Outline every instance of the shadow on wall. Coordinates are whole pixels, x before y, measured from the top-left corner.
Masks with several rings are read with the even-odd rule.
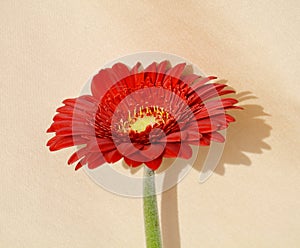
[[[225,175],[225,164],[232,165],[243,165],[250,166],[252,162],[246,153],[262,154],[264,150],[269,150],[272,148],[263,140],[268,137],[269,137],[272,129],[265,121],[263,117],[270,116],[263,111],[263,107],[252,104],[244,104],[245,100],[253,99],[257,98],[250,93],[252,92],[243,92],[235,95],[234,97],[239,100],[239,105],[245,109],[241,111],[232,111],[231,115],[235,117],[237,121],[235,123],[231,124],[227,131],[226,138],[227,141],[221,158],[214,172],[221,175]],[[163,243],[165,248],[180,248],[180,232],[178,214],[177,186],[176,186],[162,194],[161,205],[161,219]],[[193,168],[200,172],[204,163],[209,147],[201,147]],[[168,178],[167,173],[165,179],[166,185],[168,180],[174,180],[174,178]]]
[[[262,154],[264,149],[269,150],[272,148],[263,140],[270,136],[271,128],[261,117],[269,116],[269,114],[265,113],[262,106],[251,104],[243,104],[243,102],[249,99],[255,99],[256,97],[250,94],[252,92],[243,92],[235,95],[235,98],[239,100],[239,105],[245,109],[241,111],[232,111],[230,114],[234,116],[237,122],[231,124],[227,131],[225,147],[221,158],[214,172],[221,175],[225,175],[225,164],[232,165],[243,165],[250,166],[252,162],[246,153]],[[200,151],[193,167],[200,172],[208,151],[209,147],[203,147]]]

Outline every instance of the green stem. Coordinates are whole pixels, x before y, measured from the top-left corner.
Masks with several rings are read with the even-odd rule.
[[[161,237],[159,219],[158,212],[156,195],[155,188],[155,175],[154,171],[145,166],[144,169],[144,188],[143,186],[144,192],[143,191],[144,195],[143,201],[144,207],[144,220],[146,240],[147,248],[160,248],[162,247],[161,242]]]

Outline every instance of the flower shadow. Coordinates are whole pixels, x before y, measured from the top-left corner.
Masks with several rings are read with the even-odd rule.
[[[252,92],[243,92],[233,96],[240,101],[239,106],[243,107],[243,111],[234,111],[230,114],[234,116],[237,121],[229,127],[226,133],[226,140],[224,150],[221,158],[214,172],[220,175],[225,175],[225,165],[243,165],[250,166],[252,162],[246,153],[262,154],[264,150],[269,150],[272,148],[263,140],[268,137],[269,137],[272,129],[265,121],[264,117],[270,116],[269,114],[265,113],[262,106],[251,104],[244,104],[244,102],[250,99],[254,99],[257,98],[250,93]],[[196,160],[193,168],[200,172],[202,169],[209,147],[201,148]]]
[[[249,166],[251,165],[251,161],[247,154],[261,154],[265,150],[269,150],[272,148],[263,140],[268,137],[269,137],[272,129],[265,121],[265,117],[270,116],[264,112],[263,107],[255,104],[244,104],[245,101],[257,98],[248,91],[233,95],[240,102],[239,106],[243,107],[244,110],[240,111],[232,111],[231,115],[235,117],[237,121],[228,128],[226,135],[226,142],[222,156],[214,172],[220,175],[225,175],[225,165],[242,165]],[[180,248],[180,230],[178,214],[178,204],[177,185],[162,194],[161,205],[161,218],[163,242],[165,248]],[[201,147],[198,154],[195,162],[193,168],[200,172],[203,168],[204,163],[210,147]],[[170,180],[174,180],[174,178],[169,178],[166,175],[165,179],[166,183]]]

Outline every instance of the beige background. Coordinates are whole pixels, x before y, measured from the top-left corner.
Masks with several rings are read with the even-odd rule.
[[[244,112],[234,113],[239,121],[231,126],[224,155],[215,174],[204,184],[197,183],[199,171],[194,170],[175,188],[162,196],[162,212],[165,248],[227,247],[300,247],[300,209],[299,118],[299,55],[300,24],[299,20],[300,2],[295,0],[259,1],[125,1],[73,0],[58,1],[48,0],[24,1],[0,0],[0,66],[1,106],[0,247],[90,247],[144,247],[144,234],[142,218],[142,201],[113,195],[98,187],[82,171],[76,172],[65,163],[72,150],[66,150],[51,154],[44,145],[50,136],[44,132],[50,124],[56,108],[64,98],[77,96],[82,86],[93,72],[107,62],[118,57],[138,51],[155,50],[174,53],[190,60],[207,73],[227,79],[230,85],[237,90],[245,108]],[[178,193],[178,219],[175,211]]]

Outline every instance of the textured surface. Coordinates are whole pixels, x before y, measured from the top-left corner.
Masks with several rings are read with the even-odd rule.
[[[239,121],[230,128],[225,152],[216,173],[204,184],[197,183],[198,171],[194,170],[174,189],[164,195],[161,199],[165,248],[224,247],[299,247],[300,243],[300,200],[299,127],[299,84],[298,80],[300,47],[299,1],[224,1],[127,1],[121,5],[119,1],[77,0],[55,1],[27,1],[1,0],[0,5],[0,84],[1,130],[0,219],[0,247],[72,247],[76,248],[87,247],[144,247],[142,208],[142,201],[113,195],[96,186],[82,171],[75,172],[65,164],[71,150],[50,154],[45,145],[48,136],[45,132],[57,107],[64,98],[77,96],[82,86],[94,71],[110,60],[136,51],[155,50],[173,53],[186,58],[199,66],[204,72],[227,79],[230,85],[245,96],[242,105],[246,105],[246,111],[235,114]],[[178,220],[176,213],[177,207],[179,211]]]

